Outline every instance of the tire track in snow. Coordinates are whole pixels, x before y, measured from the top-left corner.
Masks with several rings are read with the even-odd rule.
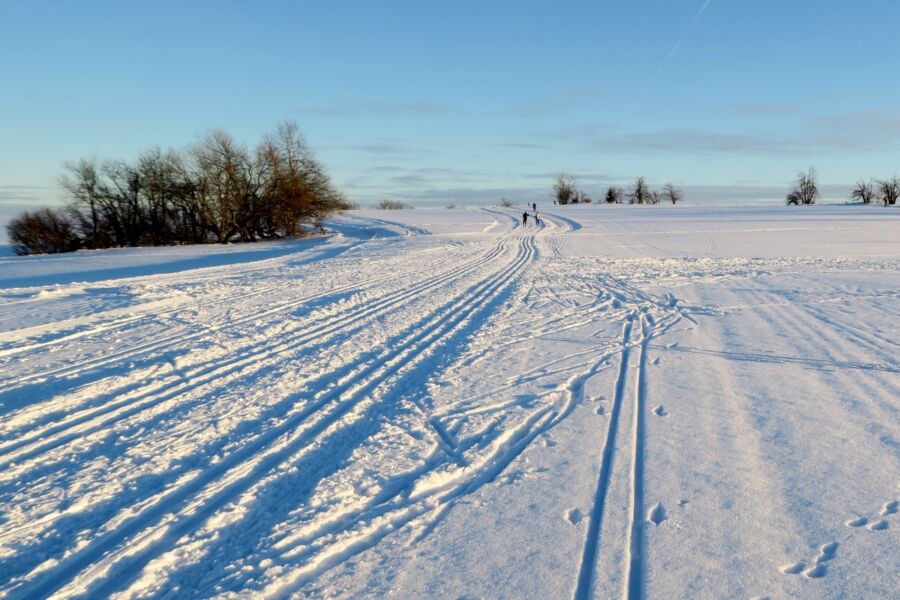
[[[513,263],[468,290],[409,329],[402,340],[386,345],[387,351],[323,396],[214,465],[179,487],[167,490],[143,509],[121,520],[115,528],[104,532],[48,569],[41,570],[33,580],[16,582],[10,591],[13,598],[43,596],[57,591],[86,569],[94,571],[99,586],[92,588],[89,581],[79,581],[92,594],[112,592],[136,575],[139,568],[180,538],[199,526],[219,508],[263,478],[269,471],[297,452],[321,443],[320,436],[341,425],[341,419],[361,402],[371,402],[370,392],[406,366],[414,363],[428,349],[441,346],[442,337],[511,283],[534,254],[533,238],[525,238]],[[125,566],[117,565],[116,556],[104,557],[124,543],[125,547],[119,557]]]

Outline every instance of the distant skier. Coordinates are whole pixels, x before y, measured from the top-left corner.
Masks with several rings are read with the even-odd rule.
[[[532,204],[533,210],[536,214],[537,212],[536,203],[534,203]]]
[[[528,225],[527,224],[528,215],[527,211],[525,212],[523,212],[523,227]]]
[[[540,227],[541,225],[540,216],[536,209],[535,208],[534,217],[534,218],[536,226]]]

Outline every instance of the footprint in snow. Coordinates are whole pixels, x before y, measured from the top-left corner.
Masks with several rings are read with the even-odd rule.
[[[879,520],[874,522],[868,525],[867,529],[871,531],[881,531],[886,530],[890,527],[888,521],[884,519]]]
[[[658,526],[667,519],[667,514],[664,507],[661,503],[656,503],[650,510],[648,513],[647,520],[653,523]]]
[[[829,561],[835,558],[839,544],[836,542],[830,542],[819,547],[819,553],[815,560],[816,564],[820,564]]]
[[[660,363],[660,359],[658,356],[651,361],[652,366],[653,365],[658,366]]]
[[[572,525],[578,525],[583,520],[584,516],[580,509],[576,508],[571,510],[567,513],[566,518]]]
[[[865,517],[859,517],[846,521],[845,524],[846,526],[852,528],[858,528],[866,525],[870,521]]]
[[[795,575],[801,573],[806,567],[806,563],[801,561],[799,562],[793,563],[781,566],[779,569],[782,573],[791,575]]]
[[[596,410],[596,414],[597,414],[602,416],[606,414],[606,410],[604,406],[599,406]]]
[[[653,413],[658,416],[660,417],[664,417],[668,415],[668,413],[664,406],[660,405],[655,408],[654,407]]]
[[[802,573],[805,577],[815,579],[822,578],[827,574],[828,570],[826,563],[832,560],[836,557],[839,544],[836,542],[830,542],[820,546],[817,555],[809,565],[806,561],[801,561],[781,566],[779,569],[782,573],[790,575],[796,575]]]
[[[827,567],[823,564],[817,564],[802,573],[808,578],[816,579],[824,577],[827,573]]]
[[[885,504],[880,514],[881,517],[886,517],[890,515],[896,514],[900,508],[900,501],[895,500]]]

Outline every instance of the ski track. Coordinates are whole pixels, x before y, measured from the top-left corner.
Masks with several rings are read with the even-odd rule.
[[[390,538],[410,549],[431,538],[460,502],[494,488],[543,438],[592,401],[585,388],[608,385],[597,434],[579,450],[593,457],[589,505],[569,512],[568,524],[582,527],[563,595],[588,600],[615,581],[623,600],[651,598],[650,532],[678,526],[677,498],[659,498],[652,486],[653,423],[678,421],[680,410],[667,398],[650,397],[650,378],[661,357],[705,357],[723,382],[732,375],[724,364],[777,365],[808,370],[816,389],[837,390],[831,404],[841,415],[844,429],[896,453],[896,405],[882,399],[898,395],[896,341],[874,327],[849,325],[834,312],[853,299],[886,308],[897,294],[818,281],[817,274],[865,268],[866,263],[811,259],[689,259],[645,239],[616,241],[631,259],[583,257],[574,273],[553,270],[587,230],[573,217],[544,213],[540,227],[523,227],[518,209],[482,209],[490,221],[463,243],[399,221],[353,215],[341,224],[357,239],[336,239],[247,263],[57,287],[58,299],[38,321],[0,335],[0,526],[0,596],[11,599],[245,595],[282,598],[301,593]],[[812,551],[770,567],[790,582],[828,583],[831,568],[866,535],[886,537],[900,511],[897,498],[886,497],[879,508],[851,512],[813,529],[811,517],[789,517]],[[736,315],[750,317],[774,339],[791,341],[785,349],[730,347],[724,335],[714,347],[664,341]],[[450,403],[437,404],[433,391],[499,359],[509,364],[548,343],[567,343],[567,349],[488,382]],[[729,306],[689,305],[669,291],[696,284],[733,286],[742,297]],[[753,451],[744,467],[765,475],[760,426],[741,413],[734,427]],[[41,300],[38,287],[9,290],[0,306],[19,310]],[[789,504],[792,483],[775,474],[764,482],[775,505]],[[92,289],[107,303],[94,315],[83,311]],[[794,283],[791,290],[768,288],[765,277],[774,273]],[[792,423],[773,426],[780,438],[796,440]],[[802,449],[785,443],[783,462],[792,465]],[[627,236],[609,223],[603,236]],[[604,573],[599,564],[617,564],[618,574]],[[619,488],[628,506],[615,506]]]
[[[458,300],[447,305],[429,323],[427,319],[410,327],[407,341],[387,344],[393,350],[371,362],[371,366],[341,382],[314,405],[290,417],[277,428],[269,429],[265,435],[243,446],[226,460],[206,468],[201,476],[166,491],[158,498],[151,499],[143,511],[126,519],[123,523],[99,536],[84,548],[67,556],[55,566],[42,572],[35,581],[12,589],[10,597],[28,597],[49,595],[130,537],[141,532],[151,520],[172,514],[173,506],[186,503],[193,497],[208,495],[201,491],[207,485],[222,485],[217,479],[232,471],[240,471],[244,462],[255,462],[261,453],[266,459],[246,477],[226,486],[200,509],[191,510],[193,516],[174,526],[164,518],[165,525],[156,528],[177,532],[160,538],[171,543],[194,528],[214,511],[236,495],[245,490],[287,456],[315,441],[321,443],[317,437],[353,408],[354,402],[339,402],[331,415],[328,407],[345,392],[353,392],[353,398],[359,398],[400,368],[408,368],[401,359],[420,353],[437,340],[443,339],[448,329],[457,325],[502,288],[510,285],[515,275],[537,254],[533,236],[520,238],[518,251],[512,264],[465,291]],[[455,269],[447,276],[433,280],[430,284],[407,289],[393,301],[397,302],[455,278],[483,264],[491,263],[503,249],[502,244],[476,263]],[[131,558],[129,567],[116,566],[117,576],[106,575],[99,584],[90,588],[90,593],[104,595],[114,590],[136,572],[135,564],[140,558]],[[310,433],[286,445],[286,449],[266,457],[266,449],[299,425],[303,425],[306,419],[314,419],[317,423],[308,427]],[[64,441],[56,439],[46,447],[32,449],[35,455]],[[146,563],[152,555],[149,550],[137,555]],[[152,529],[150,534],[144,533],[139,537],[157,538],[156,530]],[[93,423],[95,429],[108,426],[109,422]],[[166,544],[157,542],[153,547],[161,550]],[[383,364],[390,365],[386,372],[377,366]],[[125,546],[141,545],[133,541]],[[447,312],[455,315],[448,321]],[[101,562],[105,565],[110,562],[108,558]],[[345,317],[342,322],[358,316]]]

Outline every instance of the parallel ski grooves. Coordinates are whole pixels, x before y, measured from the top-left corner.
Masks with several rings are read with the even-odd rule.
[[[192,389],[249,365],[252,372],[266,366],[257,360],[261,355],[277,355],[292,351],[314,339],[319,346],[327,343],[328,339],[321,336],[335,334],[345,335],[348,331],[344,326],[379,313],[421,293],[447,282],[491,261],[503,251],[500,246],[483,258],[409,288],[386,294],[373,306],[364,304],[345,312],[327,317],[318,323],[315,328],[305,330],[274,345],[265,341],[252,344],[249,352],[244,351],[225,361],[203,364],[194,367],[186,376],[190,383],[178,385],[172,390],[168,385],[142,398],[143,394],[125,399],[87,408],[69,415],[57,424],[34,430],[4,445],[0,443],[0,468],[14,461],[27,460],[77,437],[81,437],[154,406],[183,392]],[[48,435],[57,435],[89,421],[95,421],[89,430],[79,429],[67,437],[46,439]],[[37,446],[24,453],[15,453],[19,449],[25,447],[32,441],[37,441]],[[365,323],[358,323],[354,329],[365,327]],[[236,365],[232,370],[221,372],[231,365]],[[121,408],[120,412],[112,413]]]
[[[623,326],[621,360],[615,387],[615,395],[609,419],[609,424],[601,456],[600,472],[589,521],[574,600],[586,600],[591,597],[594,581],[595,567],[598,557],[605,500],[608,491],[614,455],[619,417],[626,392],[628,366],[630,357],[630,341],[634,317],[633,312]]]
[[[651,335],[647,319],[642,317],[641,324],[642,334],[639,350],[638,371],[634,398],[632,464],[631,524],[629,534],[626,586],[626,597],[630,600],[639,600],[643,598],[643,533],[645,528],[644,505],[644,480],[645,410],[647,391],[647,348]]]
[[[44,571],[36,581],[27,583],[9,594],[14,598],[27,598],[49,595],[67,584],[78,574],[134,535],[146,530],[148,521],[164,519],[159,525],[166,533],[155,539],[147,539],[145,546],[139,553],[121,558],[128,565],[111,565],[117,575],[101,580],[91,594],[102,595],[112,592],[136,574],[140,567],[163,550],[163,542],[172,542],[199,526],[209,515],[261,479],[266,473],[299,450],[308,447],[380,384],[408,365],[403,359],[420,355],[427,349],[440,344],[443,335],[455,328],[508,284],[534,254],[533,239],[523,239],[515,260],[509,265],[463,293],[427,318],[407,329],[413,333],[398,343],[387,344],[387,353],[297,413],[218,463],[207,467],[202,476],[166,493],[143,512],[123,522],[118,528],[100,535],[82,549],[61,560],[55,567]],[[230,472],[237,473],[236,480],[218,482]],[[174,522],[169,522],[163,517],[175,513]],[[200,503],[186,514],[182,511]],[[207,499],[192,502],[196,496]],[[308,418],[315,420],[306,425]]]

